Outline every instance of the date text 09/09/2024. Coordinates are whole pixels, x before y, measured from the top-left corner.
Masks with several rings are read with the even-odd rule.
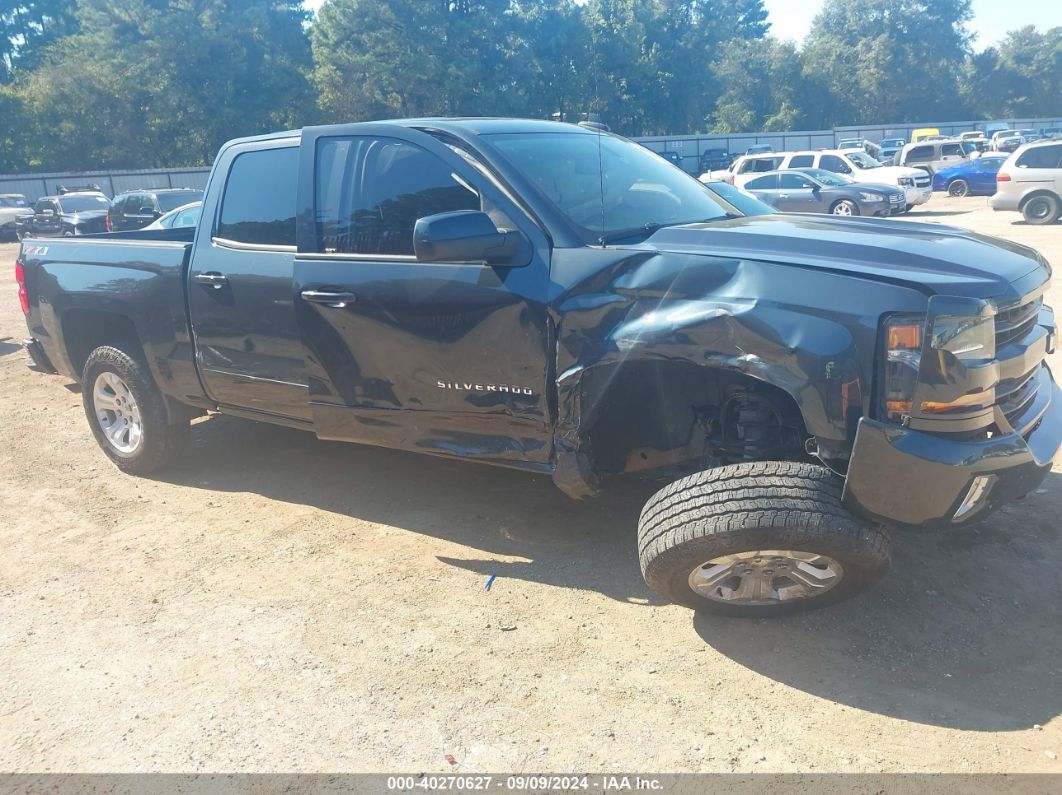
[[[587,791],[596,790],[605,792],[620,791],[661,791],[664,785],[658,778],[620,775],[581,776],[537,775],[513,775],[502,778],[488,775],[440,775],[436,776],[390,776],[387,780],[387,790],[396,792],[422,791],[485,791],[494,790],[517,791]]]

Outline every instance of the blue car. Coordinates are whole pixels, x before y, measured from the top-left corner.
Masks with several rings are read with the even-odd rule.
[[[952,166],[939,170],[933,175],[932,186],[934,191],[947,191],[949,195],[957,197],[972,195],[993,195],[996,190],[996,174],[1007,158],[1006,156],[994,156],[986,155],[979,158],[963,160]]]

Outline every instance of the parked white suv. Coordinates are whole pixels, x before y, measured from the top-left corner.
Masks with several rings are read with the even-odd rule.
[[[0,194],[0,240],[6,238],[15,239],[17,222],[18,219],[32,216],[33,212],[25,196],[18,194]]]
[[[996,175],[996,193],[989,199],[992,209],[999,211],[1021,211],[1029,224],[1051,224],[1062,215],[1062,140],[1046,140],[1023,145],[1016,150],[1004,163]]]
[[[742,187],[750,180],[765,172],[783,169],[806,168],[817,168],[845,175],[857,183],[896,184],[904,189],[906,200],[906,209],[928,202],[932,195],[931,177],[923,170],[908,167],[886,166],[859,150],[819,150],[755,155],[738,158],[722,178],[738,187]],[[712,175],[703,175],[701,180],[710,179]]]

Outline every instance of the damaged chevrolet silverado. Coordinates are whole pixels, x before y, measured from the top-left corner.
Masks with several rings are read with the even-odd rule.
[[[672,602],[731,615],[770,615],[829,604],[855,593],[886,573],[890,527],[926,528],[970,523],[1037,488],[1062,446],[1062,397],[1044,360],[1054,343],[1054,313],[1042,300],[1050,279],[1049,263],[1031,249],[953,228],[871,219],[744,212],[643,147],[608,133],[558,123],[496,119],[425,119],[319,127],[230,142],[219,153],[207,186],[199,228],[110,233],[65,240],[25,240],[15,269],[30,334],[26,344],[36,367],[80,381],[88,423],[105,454],[126,473],[149,474],[179,454],[194,416],[217,412],[305,429],[319,436],[547,473],[571,497],[589,497],[614,477],[639,476],[669,483],[647,502],[638,523],[638,553],[647,584]]]

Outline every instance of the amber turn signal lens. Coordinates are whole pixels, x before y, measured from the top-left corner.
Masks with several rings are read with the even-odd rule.
[[[921,411],[935,414],[946,413],[955,409],[987,408],[991,400],[991,396],[982,392],[965,395],[951,402],[922,401],[921,406]]]
[[[886,411],[889,419],[899,421],[906,415],[911,414],[912,405],[912,401],[908,400],[888,400],[886,403]]]
[[[921,340],[922,328],[920,324],[889,324],[888,329],[888,335],[887,346],[889,350],[921,350]]]

